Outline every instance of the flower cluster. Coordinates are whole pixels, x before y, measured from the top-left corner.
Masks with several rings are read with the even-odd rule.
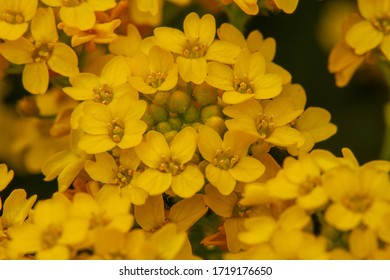
[[[24,88],[32,94],[18,103],[19,111],[37,124],[40,147],[30,159],[31,165],[39,166],[48,182],[57,178],[58,190],[50,199],[36,201],[36,194],[28,198],[23,189],[13,190],[5,201],[0,220],[0,259],[199,259],[192,248],[201,246],[190,238],[190,229],[206,220],[213,221],[208,228],[202,227],[201,245],[208,250],[218,250],[225,259],[250,258],[293,259],[390,258],[390,189],[388,161],[375,161],[359,166],[351,151],[344,149],[340,158],[324,150],[312,150],[315,144],[332,136],[337,130],[328,111],[318,107],[306,107],[306,94],[301,85],[293,83],[291,73],[274,62],[277,42],[272,38],[265,38],[260,31],[253,31],[246,37],[233,24],[225,23],[217,27],[213,14],[199,15],[193,12],[185,17],[182,28],[156,26],[151,36],[142,36],[136,24],[143,13],[160,17],[162,1],[89,0],[82,1],[5,1],[0,16],[0,39],[0,53],[15,69],[20,69]],[[299,1],[276,1],[266,1],[268,5],[292,14]],[[258,1],[234,1],[246,14],[258,14]],[[14,175],[6,165],[0,165],[0,191],[6,187]],[[353,48],[355,43],[360,55],[375,47],[371,45],[361,49],[353,28],[347,40]],[[276,153],[283,153],[287,156],[280,167]],[[183,5],[189,1],[172,1]],[[19,146],[28,145],[22,141]]]

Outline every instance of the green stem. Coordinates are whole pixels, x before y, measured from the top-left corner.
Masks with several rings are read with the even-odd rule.
[[[388,88],[388,99],[384,106],[384,112],[385,130],[383,142],[381,152],[381,156],[380,154],[381,159],[390,160],[390,63],[389,61],[379,60],[378,64]]]

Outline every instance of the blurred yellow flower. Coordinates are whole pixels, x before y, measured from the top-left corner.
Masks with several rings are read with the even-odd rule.
[[[390,10],[390,4],[388,0],[378,0],[374,1],[368,0],[358,0],[358,5],[360,13],[364,19],[351,26],[351,28],[347,31],[345,39],[348,44],[354,49],[357,55],[361,55],[379,46],[384,55],[390,60],[390,27],[388,23]]]
[[[77,65],[78,59],[74,50],[67,45],[58,41],[58,35],[56,27],[54,14],[52,8],[38,8],[36,13],[31,23],[31,34],[34,42],[22,37],[14,41],[8,41],[0,45],[0,52],[6,59],[15,64],[25,64],[22,80],[24,88],[28,91],[34,94],[42,94],[47,91],[49,84],[49,68],[55,72],[67,77],[71,76],[79,72]]]
[[[33,17],[36,11],[38,3],[38,0],[5,0],[1,2],[0,11],[0,38],[7,40],[15,40],[21,37],[27,30],[29,25],[28,23]]]
[[[115,0],[55,0],[41,0],[44,4],[53,7],[60,7],[59,15],[61,19],[67,26],[77,28],[81,30],[87,30],[92,28],[96,20],[95,11],[105,11],[115,7],[117,4]]]

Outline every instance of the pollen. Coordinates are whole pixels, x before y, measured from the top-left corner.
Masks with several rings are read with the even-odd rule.
[[[254,84],[253,81],[250,81],[245,77],[242,79],[236,76],[235,78],[234,76],[234,81],[233,86],[236,91],[240,93],[247,94],[253,94],[254,90],[253,89]]]
[[[201,43],[197,40],[193,41],[189,41],[187,38],[187,41],[182,53],[182,56],[186,58],[192,58],[190,59],[204,57],[207,51],[207,46],[203,43]]]
[[[114,118],[111,122],[107,124],[107,127],[109,131],[109,135],[112,139],[114,142],[118,143],[121,141],[124,134],[124,126],[122,122],[117,118]]]
[[[364,193],[356,193],[356,194],[349,196],[345,197],[342,202],[349,209],[354,212],[363,213],[369,209],[373,202],[373,199],[366,194]]]
[[[52,225],[51,227],[50,225],[46,231],[42,233],[41,237],[42,247],[44,249],[48,249],[56,245],[58,240],[60,237],[62,233],[62,232],[61,228]]]
[[[270,136],[274,130],[275,129],[274,116],[272,115],[269,116],[263,113],[259,113],[259,114],[256,120],[256,127],[257,131],[260,135],[262,138],[266,138]]]
[[[54,44],[52,43],[43,44],[38,42],[36,42],[35,45],[35,51],[34,51],[32,56],[33,60],[37,63],[42,62],[47,62],[50,57],[52,53]]]
[[[145,82],[147,84],[154,88],[158,88],[163,83],[164,83],[166,76],[166,74],[162,72],[152,72],[146,77]]]
[[[20,13],[10,11],[6,11],[2,13],[0,19],[8,23],[13,24],[20,24],[25,22],[24,16]]]
[[[386,16],[379,18],[373,18],[371,21],[372,25],[379,31],[384,33],[386,35],[390,34],[390,18]]]
[[[162,156],[162,159],[160,164],[158,168],[159,171],[166,173],[170,173],[174,176],[178,175],[179,174],[184,171],[186,167],[185,164],[178,163],[174,158],[172,159],[165,156]]]
[[[224,170],[227,170],[232,168],[236,165],[240,158],[238,155],[231,155],[231,151],[232,150],[228,149],[225,151],[221,150],[223,149],[219,149],[216,151],[216,155],[212,162],[211,162],[214,166]]]
[[[111,87],[106,84],[102,85],[103,86],[93,88],[94,95],[93,98],[95,102],[98,102],[106,105],[110,103],[112,103],[111,102],[113,98],[113,91]]]

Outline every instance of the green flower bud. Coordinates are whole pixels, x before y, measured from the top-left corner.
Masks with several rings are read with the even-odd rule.
[[[156,123],[168,121],[168,112],[160,105],[154,104],[150,104],[148,109],[149,113],[156,122]]]
[[[212,87],[205,83],[203,83],[203,84],[195,86],[193,92],[193,96],[196,101],[203,107],[211,104],[215,104],[217,101],[218,93],[216,89]]]
[[[142,120],[146,123],[149,129],[155,125],[155,124],[154,120],[150,114],[146,112],[146,114],[145,112],[141,119]]]
[[[173,92],[168,100],[168,107],[170,112],[182,113],[186,112],[190,104],[191,99],[190,98],[187,94],[181,91],[177,91]]]
[[[203,108],[201,112],[201,120],[205,123],[210,118],[216,116],[222,118],[223,116],[222,112],[219,106],[217,105],[210,105],[208,106]]]
[[[186,123],[193,123],[197,121],[199,121],[200,115],[200,110],[196,108],[195,104],[193,103],[192,102],[188,109],[183,115],[183,118]]]
[[[161,122],[159,123],[158,123],[156,127],[156,131],[160,132],[160,133],[164,134],[168,132],[172,131],[172,126],[167,122]]]
[[[164,136],[168,144],[172,143],[171,142],[177,134],[178,132],[174,130],[164,133]]]
[[[155,95],[152,102],[155,104],[161,105],[165,105],[167,102],[171,94],[171,92],[164,91],[160,91],[155,94]]]
[[[177,117],[172,117],[168,119],[168,122],[171,126],[173,130],[178,131],[181,129],[183,123],[181,119]]]

